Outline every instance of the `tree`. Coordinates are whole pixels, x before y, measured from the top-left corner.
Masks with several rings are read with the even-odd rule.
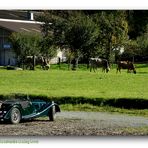
[[[87,49],[94,49],[94,44],[97,37],[98,39],[99,29],[99,28],[91,18],[86,15],[83,14],[82,11],[47,11],[44,14],[39,17],[39,21],[40,20],[44,21],[44,24],[42,26],[43,35],[44,33],[46,36],[52,32],[54,44],[60,47],[60,48],[64,48],[69,49],[68,54],[66,54],[70,56],[68,57],[69,61],[69,65],[72,61],[73,65],[72,69],[76,69],[79,57],[83,54],[88,55],[89,55],[90,51]],[[73,62],[72,59],[71,59],[73,56]]]
[[[40,44],[41,44],[41,50],[40,51],[43,56],[48,59],[50,59],[56,55],[57,53],[57,48],[53,43],[53,37],[50,35],[43,37]]]
[[[129,32],[128,34],[130,39],[132,39],[136,40],[137,37],[143,35],[141,34],[145,33],[146,27],[147,29],[148,19],[148,11],[146,10],[131,10],[127,11],[128,20],[129,28]]]
[[[65,10],[62,14],[62,11],[56,11],[51,10],[49,11],[42,11],[44,12],[40,14],[36,19],[38,21],[43,22],[42,26],[41,24],[42,35],[43,33],[43,38],[45,37],[49,38],[51,37],[54,44],[54,45],[61,46],[63,44],[64,40],[63,31],[65,30],[67,19],[65,18],[64,20],[65,15],[63,15],[67,12]]]
[[[140,53],[140,51],[136,40],[128,40],[125,45],[124,47],[124,51],[122,55],[120,56],[125,57],[126,60],[129,60],[133,62],[135,61],[134,58],[134,57]]]
[[[102,11],[102,12],[96,15],[96,21],[100,27],[101,33],[98,40],[100,40],[100,45],[104,48],[106,49],[106,57],[110,62],[110,57],[113,50],[113,49],[121,47],[127,39],[128,35],[128,24],[126,20],[126,16],[125,11]]]
[[[44,22],[42,26],[43,35],[44,34],[46,35],[52,32],[54,43],[55,44],[61,48],[66,47],[70,50],[71,54],[68,55],[73,55],[75,58],[74,63],[75,63],[80,55],[82,55],[86,58],[89,58],[89,56],[95,56],[100,55],[109,60],[110,60],[112,52],[113,49],[118,48],[124,45],[125,41],[127,41],[128,37],[128,28],[127,15],[126,11],[116,10],[118,11],[106,11],[102,10],[96,11],[62,11],[63,10],[58,11],[54,11],[50,10],[52,11],[47,11],[43,13],[40,20]]]
[[[64,37],[63,32],[65,25],[65,19],[64,19],[60,16],[62,15],[61,10],[59,14],[58,11],[55,11],[51,10],[49,11],[43,11],[36,19],[36,20],[44,23],[41,25],[42,35],[41,47],[41,51],[44,57],[50,59],[56,55],[57,51],[57,49],[62,48],[63,48],[64,42]]]
[[[95,47],[95,43],[97,38],[98,38],[99,32],[99,28],[92,19],[87,16],[80,13],[79,13],[75,16],[71,16],[67,24],[67,28],[65,31],[65,41],[70,50],[74,57],[73,69],[76,69],[79,58],[81,55],[85,56],[89,58],[91,55],[91,54]]]
[[[10,39],[11,42],[13,47],[13,51],[14,51],[18,60],[18,66],[25,65],[23,64],[26,57],[26,56],[30,56],[30,55],[34,57],[40,53],[40,45],[39,45],[41,40],[41,36],[38,34],[34,34],[23,32],[21,32],[17,33],[15,32],[11,34]],[[33,62],[33,70],[35,64]]]
[[[134,52],[135,52],[134,54],[139,56],[137,57],[141,57],[146,56],[148,55],[148,11],[146,10],[131,10],[127,11],[128,16],[129,30],[129,39],[134,41],[135,42],[136,42],[138,47],[137,48]]]
[[[137,42],[139,46],[139,48],[141,55],[148,55],[148,23],[147,26],[146,30],[144,34],[138,37],[137,38]]]

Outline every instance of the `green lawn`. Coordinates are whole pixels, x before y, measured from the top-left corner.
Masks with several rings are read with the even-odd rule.
[[[116,70],[112,69],[108,74],[102,73],[100,68],[97,73],[91,72],[84,67],[76,71],[68,71],[67,69],[63,69],[59,70],[53,65],[50,70],[46,71],[40,70],[32,71],[26,70],[22,71],[6,70],[0,69],[0,94],[4,95],[11,93],[22,93],[36,95],[42,95],[52,97],[60,97],[69,96],[78,97],[80,96],[90,98],[102,98],[106,99],[115,98],[131,98],[148,99],[148,65],[136,65],[137,74],[128,73],[124,69],[120,75],[120,73],[116,74]]]

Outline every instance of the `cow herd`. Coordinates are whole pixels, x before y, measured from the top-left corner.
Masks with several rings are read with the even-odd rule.
[[[107,59],[97,58],[90,58],[89,61],[90,72],[91,72],[93,68],[94,73],[97,69],[98,68],[102,67],[100,68],[102,68],[102,72],[106,72],[107,74],[110,70],[110,68],[109,63]],[[121,69],[127,69],[128,74],[130,72],[134,72],[132,73],[136,74],[136,70],[134,64],[132,62],[128,61],[118,61],[117,64],[117,69],[116,73],[120,72],[121,74]]]
[[[42,56],[37,56],[39,57],[35,56],[34,59],[33,56],[27,56],[24,61],[25,66],[26,64],[26,70],[27,68],[32,69],[33,65],[33,59],[34,61],[35,65],[40,65],[43,70],[48,70],[50,67],[50,63],[48,59]],[[95,73],[98,68],[102,68],[102,72],[108,73],[110,70],[110,65],[107,59],[101,58],[91,58],[89,59],[89,63],[90,73],[93,70]],[[134,65],[133,62],[127,61],[117,61],[117,69],[116,73],[120,72],[121,74],[121,69],[127,69],[127,71],[128,73],[133,72],[135,74],[136,74],[136,70]]]

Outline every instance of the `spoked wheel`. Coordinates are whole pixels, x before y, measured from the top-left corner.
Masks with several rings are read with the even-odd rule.
[[[21,118],[21,114],[19,109],[15,108],[14,107],[11,111],[10,118],[10,120],[12,124],[16,124],[20,122]]]
[[[56,116],[55,114],[56,114],[55,106],[52,106],[49,111],[49,119],[50,121],[54,121]]]

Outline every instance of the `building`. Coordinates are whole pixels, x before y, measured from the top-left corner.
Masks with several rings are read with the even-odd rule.
[[[35,21],[34,18],[38,15],[39,11],[33,11],[9,10],[0,10],[0,66],[12,65],[12,66],[16,65],[16,58],[15,54],[12,49],[12,46],[9,40],[9,36],[14,32],[25,32],[36,33],[40,33],[41,35],[41,29],[40,27],[42,23],[40,22]],[[62,62],[66,61],[65,53],[59,49],[57,51],[57,56],[52,59],[51,59],[50,63],[53,64],[58,63],[59,59],[60,58]]]
[[[37,33],[41,33],[40,27],[41,23],[42,22],[38,22],[34,21],[34,12],[24,11],[20,11],[0,10],[0,66],[9,65],[15,65],[16,63],[15,53],[13,52],[12,47],[12,46],[9,40],[9,36],[14,32],[24,32]]]

